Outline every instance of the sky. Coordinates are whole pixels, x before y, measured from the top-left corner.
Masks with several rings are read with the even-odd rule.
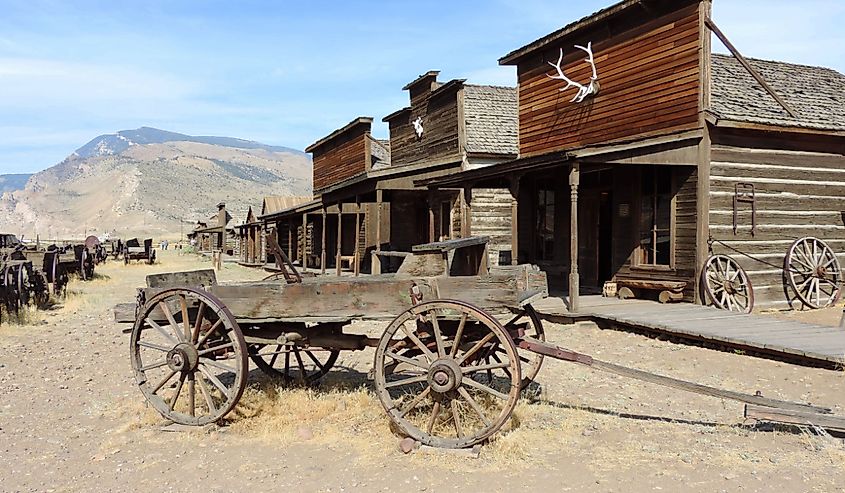
[[[358,116],[374,116],[374,136],[386,139],[387,129],[380,118],[409,104],[403,86],[427,70],[441,70],[440,79],[465,78],[469,83],[508,85],[516,84],[515,68],[497,66],[498,58],[575,20],[612,4],[612,0],[548,0],[302,1],[151,0],[133,1],[0,0],[0,173],[35,172],[55,164],[98,135],[146,126],[194,135],[228,136],[301,149]],[[845,74],[845,0],[714,0],[714,20],[745,56],[832,67]],[[715,51],[727,52],[715,41]]]

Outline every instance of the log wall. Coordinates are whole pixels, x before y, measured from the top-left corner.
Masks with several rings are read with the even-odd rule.
[[[754,290],[757,308],[788,308],[787,298],[792,294],[786,291],[781,268],[787,251],[794,240],[809,235],[823,240],[836,252],[841,264],[845,262],[845,226],[842,221],[845,208],[845,149],[840,143],[806,139],[799,136],[786,136],[763,139],[758,136],[717,133],[714,137],[710,182],[710,235],[728,245],[714,244],[714,253],[730,255],[748,272]],[[756,199],[756,233],[751,235],[751,207],[743,204],[738,211],[738,231],[733,232],[733,201],[735,186],[738,182],[754,184]],[[755,261],[735,252],[732,248],[773,265]]]
[[[391,165],[398,166],[426,162],[432,162],[453,157],[460,159],[458,106],[457,101],[459,91],[455,88],[433,93],[429,92],[413,98],[411,110],[398,114],[389,121],[391,153]],[[412,122],[421,116],[424,129],[422,138],[417,139]]]
[[[512,252],[512,212],[510,191],[506,189],[490,188],[475,188],[472,193],[471,222],[471,231],[473,236],[487,236],[491,238],[488,244],[488,265],[495,266],[500,265],[500,251]]]

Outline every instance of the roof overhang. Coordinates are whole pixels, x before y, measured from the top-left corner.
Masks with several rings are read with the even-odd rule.
[[[374,118],[362,116],[353,120],[344,126],[334,131],[328,135],[322,138],[310,145],[305,149],[305,152],[311,153],[317,148],[325,144],[347,132],[359,125],[366,125],[371,126]]]
[[[723,119],[711,111],[705,112],[705,118],[708,123],[717,128],[751,130],[769,132],[811,134],[838,137],[845,137],[845,129],[825,128],[817,128],[809,126],[780,125],[767,123],[763,123],[731,119]]]

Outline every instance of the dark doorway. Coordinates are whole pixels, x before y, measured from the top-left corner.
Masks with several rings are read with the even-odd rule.
[[[600,195],[599,210],[598,254],[598,285],[601,286],[613,277],[613,247],[612,243],[613,233],[613,206],[612,195],[610,191],[602,191]]]

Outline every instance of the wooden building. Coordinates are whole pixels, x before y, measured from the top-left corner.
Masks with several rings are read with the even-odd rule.
[[[373,118],[359,117],[305,149],[313,155],[315,200],[319,201],[321,210],[304,212],[313,219],[300,218],[309,234],[305,265],[335,269],[338,274],[344,267],[356,273],[372,271],[372,262],[379,262],[378,271],[386,270],[390,251],[410,251],[413,245],[444,239],[462,238],[471,234],[491,236],[491,262],[495,265],[503,255],[509,264],[511,199],[507,190],[492,188],[475,191],[477,209],[472,216],[465,203],[462,189],[433,190],[417,185],[415,181],[440,177],[513,159],[517,156],[516,127],[516,88],[471,85],[460,79],[442,83],[437,81],[438,72],[430,71],[404,87],[410,94],[410,105],[385,117],[390,133],[390,141],[380,141],[371,136]]]
[[[263,266],[265,262],[262,245],[264,240],[262,232],[262,223],[258,221],[251,206],[250,206],[243,223],[234,227],[238,236],[238,263],[245,266]]]
[[[217,252],[221,251],[229,255],[233,255],[235,251],[237,242],[234,228],[228,226],[232,217],[226,209],[226,204],[222,202],[217,205],[217,211],[207,222],[199,221],[195,229],[188,234],[188,240],[195,240],[196,248],[201,252]]]
[[[298,252],[296,251],[297,239],[300,235],[301,223],[294,221],[296,214],[291,212],[292,209],[298,208],[312,201],[310,196],[265,196],[262,202],[261,212],[255,220],[259,225],[260,240],[255,263],[260,265],[275,264],[275,260],[272,255],[267,252],[267,236],[275,232],[277,241],[281,247],[291,259],[295,259]]]
[[[841,249],[845,244],[841,211],[845,209],[841,189],[845,185],[843,75],[824,69],[745,59],[729,44],[733,56],[711,54],[711,31],[725,38],[712,21],[710,0],[625,0],[519,48],[500,59],[500,64],[517,66],[519,93],[519,159],[422,183],[437,189],[463,187],[468,195],[492,186],[509,188],[518,203],[511,212],[512,248],[520,262],[537,263],[548,272],[552,287],[572,293],[570,305],[577,310],[579,292],[598,292],[610,280],[659,290],[670,286],[681,291],[687,301],[695,300],[698,273],[710,253],[709,238],[720,240],[713,249],[731,255],[749,271],[758,296],[758,306],[786,305],[780,273],[721,245],[768,260],[773,266],[781,262],[790,243],[798,237],[816,234]],[[733,228],[733,199],[742,183],[756,187],[756,228],[752,236],[750,208],[737,210],[738,228]]]

